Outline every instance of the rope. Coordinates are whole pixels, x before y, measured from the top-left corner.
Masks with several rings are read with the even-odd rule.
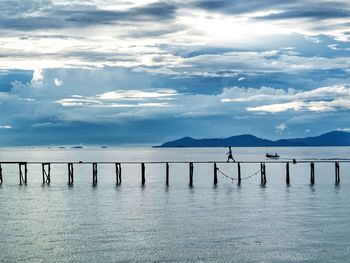
[[[223,172],[218,168],[217,167],[217,171],[224,176],[224,177],[229,179],[233,181],[234,180],[239,180],[236,178],[231,177]],[[258,170],[254,173],[253,174],[243,178],[240,179],[242,180],[246,180],[258,174],[261,170],[260,168],[259,170]]]
[[[44,174],[46,179],[45,178],[45,183],[48,184],[50,183],[50,180],[48,174],[46,170],[44,170]]]
[[[26,170],[27,168],[25,164],[24,169],[24,175],[22,169],[22,165],[21,163],[19,168],[20,170],[20,178],[21,182],[26,183],[25,180],[25,176]]]
[[[23,182],[25,182],[24,176],[21,170],[20,175],[22,183]]]

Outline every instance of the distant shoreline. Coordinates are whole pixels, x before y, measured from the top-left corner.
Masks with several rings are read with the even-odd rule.
[[[164,149],[179,148],[177,149],[186,148],[226,148],[230,146],[236,148],[308,148],[313,147],[318,148],[337,147],[350,147],[350,145],[323,145],[311,146],[307,145],[297,146],[234,146],[231,145],[227,146],[153,146],[150,148],[159,149]],[[114,147],[117,148],[119,147]]]
[[[195,148],[202,147],[230,147],[228,146],[237,147],[325,147],[346,146],[350,146],[350,133],[342,131],[333,131],[314,137],[284,139],[276,140],[276,141],[265,139],[260,138],[249,134],[234,136],[222,139],[220,138],[195,139],[190,137],[185,137],[172,141],[164,143],[158,146],[152,146],[155,148],[182,148],[191,147]]]

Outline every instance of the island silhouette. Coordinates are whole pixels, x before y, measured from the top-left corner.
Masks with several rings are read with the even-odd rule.
[[[191,137],[185,137],[172,141],[163,143],[163,144],[158,146],[154,146],[155,148],[176,147],[230,147],[228,146],[237,147],[289,147],[326,146],[350,146],[350,133],[343,131],[332,131],[318,136],[312,137],[298,138],[286,139],[282,139],[274,141],[273,140],[263,139],[249,134],[233,136],[226,138],[217,138],[195,139]]]

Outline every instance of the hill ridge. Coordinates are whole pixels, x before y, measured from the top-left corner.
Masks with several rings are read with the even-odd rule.
[[[153,146],[158,148],[175,147],[226,147],[230,146],[235,147],[276,147],[317,146],[350,146],[350,133],[343,131],[332,131],[320,135],[312,137],[296,138],[273,140],[264,139],[250,134],[245,134],[232,136],[225,138],[210,138],[196,139],[188,136],[172,141],[166,142],[158,146]]]

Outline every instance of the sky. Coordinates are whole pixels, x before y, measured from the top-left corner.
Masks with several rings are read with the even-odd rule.
[[[0,0],[0,145],[12,146],[23,145],[153,145],[186,136],[197,138],[227,137],[240,134],[250,134],[269,139],[291,138],[313,136],[334,130],[350,131],[350,1],[294,0],[250,0],[175,0],[171,1],[139,0]]]

